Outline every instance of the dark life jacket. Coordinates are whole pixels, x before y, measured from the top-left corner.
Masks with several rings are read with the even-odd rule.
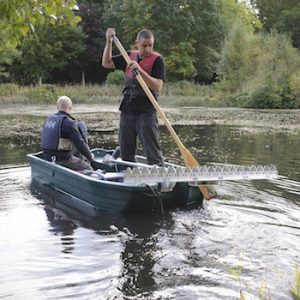
[[[125,87],[123,92],[124,94],[124,100],[128,102],[127,105],[130,105],[133,112],[138,112],[153,111],[154,109],[152,105],[147,96],[138,82],[135,77],[135,75],[132,70],[128,67],[126,67],[125,72]],[[138,61],[139,64],[141,68],[151,76],[153,65],[155,61],[161,54],[154,52],[148,57],[144,58],[139,61],[138,60],[138,51],[130,51],[130,58],[132,61]],[[158,96],[156,92],[150,90],[155,98],[156,100]],[[121,106],[122,109],[122,103]],[[126,106],[126,104],[123,105]]]
[[[54,151],[58,151],[62,150],[67,151],[71,151],[73,147],[73,145],[72,141],[66,138],[62,138],[61,135],[61,125],[64,119],[69,117],[68,116],[63,114],[56,113],[52,115],[48,117],[48,118],[44,124],[43,128],[42,133],[41,145],[42,149],[50,150]]]

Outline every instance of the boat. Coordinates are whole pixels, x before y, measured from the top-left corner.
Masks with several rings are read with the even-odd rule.
[[[178,208],[197,208],[202,207],[203,201],[203,196],[198,187],[188,182],[176,182],[168,187],[159,182],[146,183],[132,183],[124,182],[124,173],[127,168],[133,168],[136,163],[136,167],[147,166],[145,157],[137,155],[136,157],[137,163],[124,162],[120,160],[110,163],[106,163],[103,159],[109,155],[113,155],[114,150],[96,148],[91,150],[94,155],[94,160],[92,163],[93,171],[78,172],[52,162],[47,161],[42,158],[42,152],[26,155],[31,167],[32,182],[41,187],[54,190],[58,193],[64,195],[64,205],[76,206],[80,210],[83,206],[88,207],[90,211],[99,212],[118,212],[122,213],[137,212],[164,211],[165,209]],[[165,167],[177,168],[181,166],[171,163],[165,163]]]

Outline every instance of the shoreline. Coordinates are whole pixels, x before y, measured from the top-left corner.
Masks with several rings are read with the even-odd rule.
[[[296,131],[300,130],[300,109],[286,110],[265,109],[267,110],[257,109],[233,108],[219,108],[197,107],[164,107],[163,105],[162,109],[173,126],[198,125],[219,125],[236,126],[265,129],[266,130],[285,130]],[[118,127],[119,114],[118,105],[84,104],[74,104],[72,115],[89,123],[101,122],[96,127],[102,126],[105,128],[110,127]],[[56,111],[55,105],[27,105],[23,106],[13,105],[0,105],[0,114],[1,120],[5,119],[5,116],[10,117],[26,116],[45,117]],[[163,126],[163,122],[159,119],[159,124]]]

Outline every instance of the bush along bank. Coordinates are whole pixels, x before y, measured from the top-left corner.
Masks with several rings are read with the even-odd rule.
[[[232,91],[228,87],[224,86],[224,82],[220,82],[209,85],[202,85],[188,81],[172,82],[165,83],[163,90],[160,94],[159,104],[163,106],[174,107],[188,106],[211,107],[234,107],[264,109],[264,108],[281,109],[295,109],[300,108],[300,91],[298,94],[289,87],[282,89],[276,89],[271,85],[262,86],[251,89],[239,91]],[[7,84],[0,84],[0,105],[17,104],[33,104],[37,105],[48,104],[55,104],[59,95],[67,95],[72,98],[74,103],[118,105],[122,98],[122,84],[86,85],[67,85],[63,86],[46,84],[34,86],[21,86],[9,83]]]

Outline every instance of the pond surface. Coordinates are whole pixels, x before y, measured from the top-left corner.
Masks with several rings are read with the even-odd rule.
[[[300,238],[300,131],[279,131],[262,128],[216,125],[200,125],[196,126],[175,126],[176,131],[185,145],[202,164],[209,162],[236,164],[275,164],[281,177],[273,181],[229,182],[216,186],[220,196],[215,200],[205,203],[204,210],[179,210],[151,215],[115,215],[103,214],[97,219],[73,212],[63,207],[48,205],[43,195],[36,195],[30,191],[30,169],[26,164],[26,154],[40,150],[38,134],[21,133],[1,137],[0,148],[0,267],[1,271],[0,286],[0,298],[9,299],[240,299],[240,291],[249,299],[255,299],[259,292],[274,299],[291,299],[290,288],[295,285],[295,265],[299,266]],[[161,128],[161,144],[168,161],[182,163],[177,149],[165,128]],[[92,147],[115,147],[117,143],[117,131],[98,133],[92,133],[90,137]]]

